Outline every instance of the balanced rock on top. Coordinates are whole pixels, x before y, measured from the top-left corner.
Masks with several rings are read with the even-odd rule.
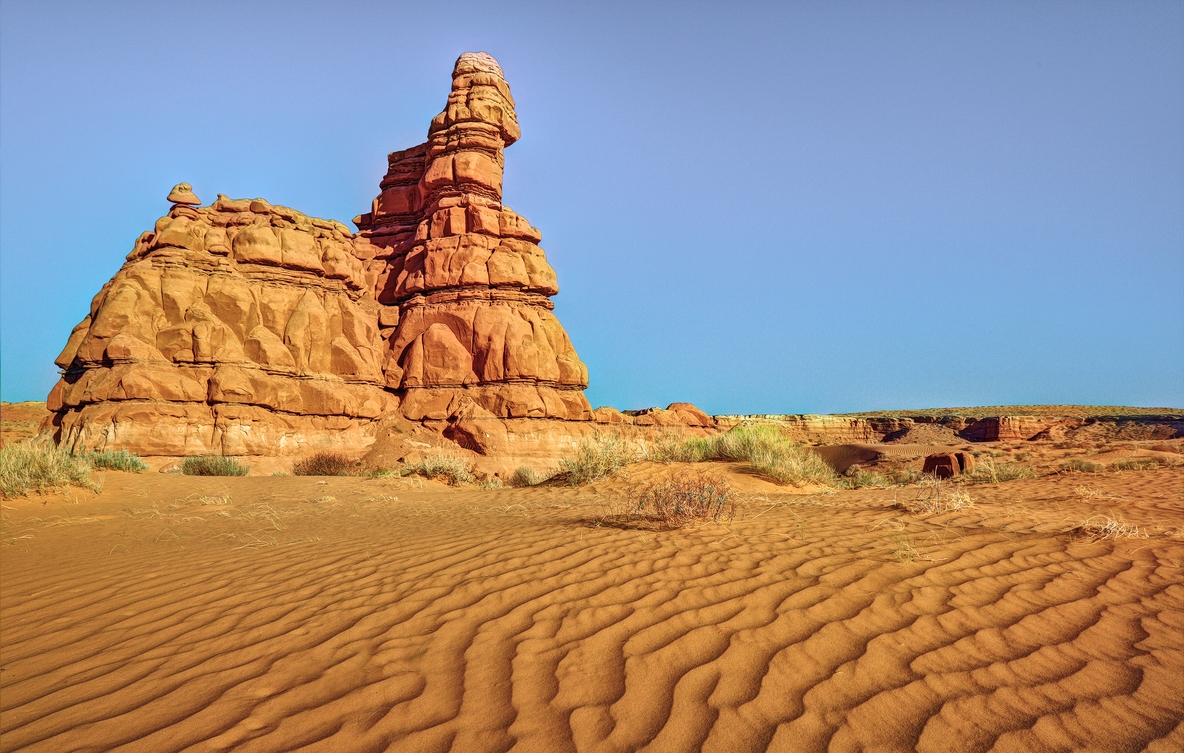
[[[193,192],[191,184],[185,183],[178,183],[173,188],[166,199],[173,204],[188,205],[198,206],[202,203]]]

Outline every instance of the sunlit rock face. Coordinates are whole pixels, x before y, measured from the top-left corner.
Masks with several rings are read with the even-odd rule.
[[[75,451],[120,447],[145,455],[229,454],[297,455],[313,448],[358,449],[372,441],[374,421],[397,406],[397,398],[383,389],[382,362],[384,347],[378,332],[378,310],[355,249],[359,241],[345,226],[257,200],[232,200],[222,196],[209,207],[200,207],[188,184],[179,184],[170,195],[172,210],[139,238],[122,268],[93,299],[89,314],[75,329],[56,363],[64,372],[48,399],[60,443]]]
[[[402,395],[402,412],[412,420],[450,418],[464,414],[503,418],[548,418],[590,421],[592,412],[582,391],[588,384],[587,370],[555,316],[550,298],[558,292],[556,276],[539,244],[542,234],[501,202],[504,149],[521,136],[510,90],[496,61],[485,53],[466,53],[457,60],[446,108],[431,122],[426,143],[389,155],[389,167],[370,212],[357,218],[363,241],[372,245],[365,255],[377,302],[388,309],[383,316],[386,349],[383,364],[384,385]]]
[[[305,455],[315,449],[363,450],[373,443],[378,420],[398,414],[429,426],[482,453],[555,420],[589,422],[594,418],[584,394],[588,373],[552,310],[558,281],[539,244],[542,234],[501,202],[504,149],[520,137],[512,95],[498,63],[486,53],[465,53],[456,62],[446,108],[430,122],[427,142],[393,154],[370,211],[354,219],[361,232],[260,200],[221,197],[204,208],[188,183],[179,184],[167,195],[172,209],[137,240],[123,267],[101,290],[56,361],[63,374],[48,399],[55,436],[71,450],[126,449],[144,455]]]

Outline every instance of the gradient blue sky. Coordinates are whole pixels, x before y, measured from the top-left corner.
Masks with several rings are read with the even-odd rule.
[[[1184,406],[1184,3],[591,3],[77,3],[6,0],[0,6],[0,392],[5,400],[43,399],[57,377],[52,361],[102,284],[116,272],[137,236],[168,209],[164,197],[174,182],[189,181],[201,198],[261,196],[313,215],[346,221],[369,207],[390,151],[420,143],[448,93],[452,62],[463,50],[487,50],[501,62],[516,98],[524,138],[506,152],[505,201],[538,227],[561,286],[555,309],[591,373],[590,401],[624,409],[687,400],[711,412],[810,412],[1030,403]]]

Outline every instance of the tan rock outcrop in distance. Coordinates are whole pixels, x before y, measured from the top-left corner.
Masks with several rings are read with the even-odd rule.
[[[138,239],[125,264],[93,299],[89,314],[74,330],[56,362],[64,374],[47,399],[59,443],[74,451],[123,448],[143,455],[278,455],[306,453],[318,448],[361,449],[372,443],[376,420],[397,407],[397,398],[382,389],[382,345],[378,332],[378,309],[355,251],[356,237],[341,223],[313,218],[262,200],[232,200],[223,196],[204,209],[188,184],[180,184],[168,195],[173,209]]]
[[[455,64],[451,91],[444,111],[432,120],[426,143],[389,155],[389,167],[370,212],[355,219],[361,231],[368,276],[373,280],[386,345],[382,368],[385,386],[402,396],[402,412],[411,420],[539,419],[592,420],[591,409],[582,391],[588,384],[587,370],[555,316],[550,298],[558,292],[556,276],[539,244],[542,234],[502,202],[503,149],[521,136],[512,97],[498,62],[485,53],[464,53]]]

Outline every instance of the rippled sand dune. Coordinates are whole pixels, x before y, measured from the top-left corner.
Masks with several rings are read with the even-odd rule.
[[[273,478],[210,479],[107,473],[101,495],[81,492],[5,501],[0,584],[0,750],[283,751],[814,751],[1180,751],[1184,746],[1184,471],[1177,469],[1057,477],[970,488],[979,505],[957,513],[914,516],[892,505],[917,489],[793,494],[730,470],[747,495],[733,523],[668,533],[596,526],[597,517],[641,478],[680,469],[642,465],[627,478],[578,489],[462,490],[408,480]],[[1147,536],[1095,541],[1074,528],[1095,514],[1123,518]]]

